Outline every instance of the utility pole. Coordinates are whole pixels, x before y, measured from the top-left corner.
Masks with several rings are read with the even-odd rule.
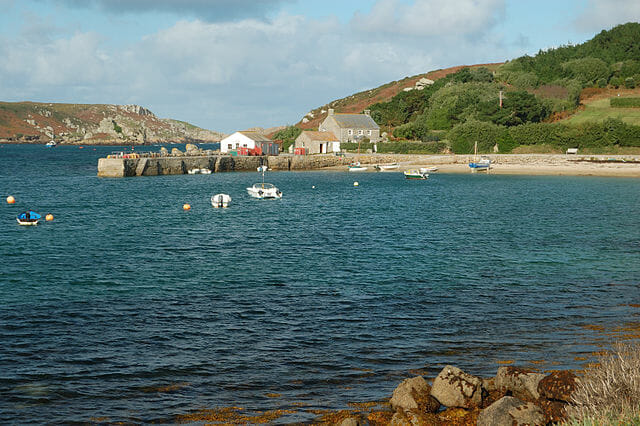
[[[499,107],[502,108],[503,106],[503,92],[501,89],[499,92]]]

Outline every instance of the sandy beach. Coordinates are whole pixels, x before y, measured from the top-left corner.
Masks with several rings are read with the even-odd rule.
[[[492,164],[489,173],[494,174],[592,176],[629,177],[640,177],[640,156],[628,155],[574,155],[552,154],[495,154],[483,156],[491,159]],[[346,159],[356,159],[365,165],[385,164],[395,162],[399,164],[398,172],[421,167],[438,167],[438,172],[447,173],[471,173],[468,163],[473,160],[473,155],[415,155],[393,154],[367,154],[363,155],[348,155]],[[338,166],[331,169],[345,168]],[[376,170],[371,167],[371,171]]]

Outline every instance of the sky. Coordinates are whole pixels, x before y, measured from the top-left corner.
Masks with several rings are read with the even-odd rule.
[[[254,127],[270,127],[297,123],[307,112],[337,99],[402,78],[452,66],[501,62],[544,49],[587,41],[600,32],[626,22],[640,22],[640,0],[213,0],[0,0],[0,101],[24,101],[99,104],[138,104],[151,110],[157,117],[178,119],[211,130],[227,133]]]

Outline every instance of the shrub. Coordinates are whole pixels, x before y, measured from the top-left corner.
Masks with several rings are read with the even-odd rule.
[[[588,369],[572,396],[572,402],[567,409],[567,413],[570,419],[570,424],[597,424],[601,425],[638,424],[640,420],[640,347],[639,343],[629,344],[617,343],[614,347],[614,351],[601,356],[598,364]]]
[[[635,98],[623,97],[610,98],[610,106],[616,108],[640,108],[640,98],[634,97]]]
[[[282,148],[284,152],[287,152],[290,146],[294,143],[296,138],[302,133],[302,129],[294,126],[289,126],[284,129],[277,132],[272,136],[274,140],[283,140]]]
[[[413,154],[435,154],[443,152],[448,147],[444,142],[436,141],[425,142],[415,141],[399,141],[397,142],[378,143],[377,147],[379,153]]]
[[[627,77],[624,81],[625,87],[631,89],[633,89],[637,86],[633,77]]]
[[[448,138],[451,143],[451,149],[457,154],[470,154],[474,152],[474,144],[478,141],[478,151],[483,153],[492,152],[495,145],[506,138],[505,133],[507,131],[505,127],[496,125],[492,123],[476,121],[470,121],[456,126],[448,133]]]

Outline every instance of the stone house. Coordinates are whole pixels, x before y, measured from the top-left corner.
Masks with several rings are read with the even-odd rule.
[[[268,155],[278,155],[279,151],[279,146],[277,143],[261,133],[249,131],[240,131],[232,134],[221,140],[220,145],[220,150],[222,154],[240,148],[255,149],[256,147],[261,149],[263,154]]]
[[[294,148],[306,148],[306,154],[316,154],[340,152],[340,142],[332,132],[326,131],[303,131],[296,139],[294,143]]]
[[[360,139],[368,138],[371,142],[375,143],[380,140],[380,128],[371,117],[369,110],[365,110],[363,114],[352,114],[340,113],[336,114],[333,109],[329,109],[327,118],[319,125],[319,132],[331,132],[337,137],[340,142],[354,142]]]

